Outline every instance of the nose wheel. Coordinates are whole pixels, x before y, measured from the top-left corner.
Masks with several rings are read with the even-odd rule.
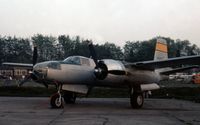
[[[63,108],[63,102],[61,93],[62,87],[62,85],[59,85],[58,90],[58,92],[54,94],[50,97],[50,104],[52,108]]]

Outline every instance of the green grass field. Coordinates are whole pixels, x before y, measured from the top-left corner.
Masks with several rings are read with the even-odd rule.
[[[150,98],[171,98],[184,99],[193,101],[198,102],[200,102],[200,86],[196,85],[185,85],[187,86],[181,85],[178,84],[178,85],[170,83],[172,85],[170,86],[161,87],[161,89],[152,91],[152,96],[151,94]],[[48,97],[55,93],[56,91],[55,87],[51,86],[48,89],[44,87],[40,86],[29,86],[17,87],[16,84],[11,85],[7,86],[2,86],[2,84],[1,83],[0,90],[0,96],[14,96],[33,97]],[[88,96],[88,97],[105,98],[118,98],[116,97],[123,98],[128,98],[129,96],[129,89],[127,88],[93,88],[91,92]],[[168,82],[167,85],[169,84]]]

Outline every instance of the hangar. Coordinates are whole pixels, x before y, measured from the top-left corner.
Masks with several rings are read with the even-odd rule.
[[[17,65],[14,63],[10,63],[4,62],[6,63],[2,63],[2,65],[0,67],[0,75],[4,76],[5,77],[11,77],[15,79],[20,79],[24,76],[27,76],[32,69],[32,67],[30,68],[31,67],[23,64],[19,65],[19,62]]]

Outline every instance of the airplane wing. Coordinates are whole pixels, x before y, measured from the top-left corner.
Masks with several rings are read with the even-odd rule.
[[[33,64],[19,63],[13,63],[9,62],[5,62],[1,64],[4,66],[11,66],[15,67],[13,66],[22,67],[27,67],[30,68],[28,67],[32,68],[33,66]]]
[[[138,68],[140,69],[153,70],[161,68],[171,67],[175,67],[179,66],[179,67],[183,65],[199,65],[200,63],[200,56],[198,55],[194,55],[196,56],[189,56],[181,57],[171,58],[164,60],[159,60],[153,61],[155,60],[150,61],[146,61],[133,63],[128,63],[124,65],[127,67]]]
[[[162,75],[169,75],[175,73],[184,71],[189,70],[195,68],[200,68],[200,66],[195,65],[193,66],[188,66],[180,68],[177,68],[165,71],[159,73]]]

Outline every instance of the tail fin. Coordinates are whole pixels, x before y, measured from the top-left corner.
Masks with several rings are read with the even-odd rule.
[[[168,49],[166,40],[159,38],[158,37],[155,50],[154,59],[155,61],[164,60],[168,59]],[[155,72],[159,73],[173,69],[169,67],[165,67],[167,68],[163,68],[155,69]]]
[[[166,40],[160,38],[158,39],[157,40],[156,47],[154,56],[154,60],[158,60],[156,61],[160,60],[163,60],[168,59],[168,51],[167,44]]]

